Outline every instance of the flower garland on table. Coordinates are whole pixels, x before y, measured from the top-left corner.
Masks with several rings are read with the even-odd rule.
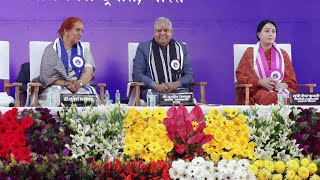
[[[5,113],[2,117],[0,111],[0,161],[4,159],[4,160],[8,160],[12,159],[11,155],[16,160],[24,162],[31,162],[31,160],[30,155],[31,151],[27,146],[25,134],[25,131],[33,125],[33,119],[28,116],[26,116],[20,119],[17,118],[18,114],[18,110],[17,108],[13,108]]]
[[[85,157],[93,157],[97,160],[112,161],[117,157],[122,156],[123,142],[124,136],[122,132],[123,130],[123,123],[127,113],[120,105],[106,106],[100,106],[95,110],[91,107],[86,107],[79,111],[75,104],[70,107],[70,108],[60,113],[60,117],[64,119],[65,122],[72,132],[70,136],[72,139],[72,143],[64,145],[72,152],[72,158]]]
[[[168,110],[167,115],[168,117],[164,119],[164,123],[166,127],[168,133],[167,135],[174,144],[174,151],[172,156],[172,160],[173,159],[179,158],[192,160],[196,156],[204,156],[204,150],[202,147],[202,145],[208,142],[212,139],[212,135],[207,135],[203,133],[203,129],[206,127],[201,108],[199,106],[195,106],[189,114],[187,110],[184,106],[181,105],[177,108],[173,106]]]
[[[259,160],[257,160],[247,168],[256,175],[257,179],[271,179],[280,180],[285,179],[289,180],[300,179],[306,179],[319,180],[320,178],[317,174],[315,174],[317,171],[317,165],[314,163],[309,161],[309,159],[305,158],[300,161],[300,160],[293,159],[286,162],[282,161]]]
[[[167,155],[173,148],[173,144],[166,135],[167,133],[165,126],[162,124],[163,120],[166,116],[165,111],[161,108],[155,109],[153,114],[149,108],[145,108],[141,113],[136,109],[130,108],[129,112],[125,120],[124,126],[125,138],[125,144],[124,153],[133,160],[141,158],[147,162],[167,159]]]
[[[293,158],[301,157],[301,153],[296,140],[292,140],[289,138],[292,133],[291,127],[295,123],[288,117],[291,111],[288,106],[272,105],[271,104],[270,108],[265,108],[262,106],[255,106],[248,110],[244,111],[244,113],[248,119],[248,124],[250,128],[250,135],[251,139],[255,141],[256,146],[255,151],[255,155],[260,159],[271,160],[275,159],[278,160],[287,161]]]
[[[219,161],[216,165],[211,161],[207,161],[201,157],[197,157],[190,162],[182,160],[173,161],[172,166],[169,171],[170,177],[173,179],[217,179],[256,179],[252,172],[248,171],[249,161],[245,159],[226,161],[228,160],[223,160]]]
[[[209,154],[212,160],[216,162],[222,158],[227,160],[231,160],[234,158],[248,158],[252,159],[255,158],[254,151],[255,143],[249,139],[249,128],[246,122],[246,118],[243,114],[239,113],[237,109],[224,108],[222,114],[217,108],[212,108],[206,116],[206,127],[204,131],[205,134],[213,135],[213,139],[208,143],[203,145],[204,148],[207,154]]]
[[[300,146],[298,147],[302,149],[302,154],[306,156],[311,154],[312,159],[316,159],[320,158],[320,113],[316,111],[318,110],[314,108],[305,109],[300,108],[296,109],[293,109],[292,114],[291,112],[290,117],[296,122],[292,127],[292,133],[290,137],[296,140],[298,145]]]

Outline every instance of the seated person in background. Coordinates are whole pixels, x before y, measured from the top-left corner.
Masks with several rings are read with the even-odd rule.
[[[21,68],[18,76],[16,80],[16,82],[21,82],[22,84],[22,85],[21,89],[20,89],[25,97],[27,96],[27,85],[30,81],[30,63],[28,62],[21,64]]]
[[[177,92],[189,92],[188,86],[194,81],[194,77],[189,55],[185,44],[179,43],[172,38],[173,32],[172,24],[170,20],[161,16],[155,21],[154,26],[153,39],[149,41],[141,43],[138,46],[134,60],[133,69],[133,81],[139,82],[143,82],[144,86],[141,92],[141,97],[146,100],[147,89],[152,89],[153,94]]]
[[[60,98],[59,94],[77,93],[78,94],[97,94],[94,88],[88,85],[94,78],[95,64],[91,53],[89,49],[82,46],[80,39],[82,37],[83,29],[83,23],[79,18],[73,17],[68,17],[63,23],[58,32],[60,36],[54,42],[47,46],[42,57],[39,81],[41,83],[41,87],[45,89],[38,99],[41,106],[49,106],[44,101],[47,97],[49,90],[52,90],[55,100],[53,106],[60,106]],[[97,104],[101,103],[97,95],[97,97]]]
[[[263,105],[276,104],[277,102],[277,93],[280,88],[284,90],[285,93],[289,94],[289,92],[297,92],[296,81],[296,76],[290,59],[286,51],[279,48],[275,42],[277,31],[276,23],[271,20],[262,20],[257,27],[257,34],[258,42],[254,48],[248,48],[241,59],[236,71],[237,82],[240,84],[252,84],[253,86],[250,90],[250,105],[259,104]],[[241,93],[238,104],[244,104],[244,95]]]
[[[19,74],[16,80],[16,82],[18,82],[22,83],[22,87],[21,85],[20,90],[22,92],[22,96],[20,96],[21,107],[22,106],[24,106],[26,100],[27,94],[27,86],[30,81],[30,63],[28,62],[21,64],[21,70],[20,68]]]

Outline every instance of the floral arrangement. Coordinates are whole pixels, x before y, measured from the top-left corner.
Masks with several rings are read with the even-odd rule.
[[[71,144],[64,145],[71,151],[73,158],[83,157],[88,158],[93,157],[97,160],[113,161],[117,157],[122,156],[122,153],[124,136],[122,132],[123,130],[123,125],[127,112],[120,105],[106,106],[100,106],[95,110],[91,107],[86,107],[79,111],[76,105],[71,105],[70,109],[66,109],[60,113],[60,117],[63,118],[65,123],[72,130],[70,136],[72,140]]]
[[[296,141],[289,138],[292,133],[291,127],[293,126],[294,122],[289,117],[291,110],[288,106],[272,105],[268,109],[260,108],[262,106],[255,106],[250,109],[245,111],[244,113],[248,120],[248,124],[250,128],[250,135],[251,139],[255,141],[256,146],[255,151],[255,155],[260,159],[272,160],[274,159],[278,160],[287,161],[291,159],[296,158],[301,156],[300,150]]]
[[[3,159],[7,159],[7,160],[11,159],[11,155],[17,160],[21,161],[30,162],[31,162],[31,160],[30,155],[31,151],[27,146],[26,142],[25,131],[33,125],[33,120],[28,116],[23,117],[25,118],[17,119],[18,114],[18,110],[17,108],[13,108],[5,113],[3,117],[2,117],[0,112],[0,160]]]
[[[167,135],[174,144],[174,151],[173,158],[192,159],[196,156],[204,156],[204,151],[202,145],[208,142],[212,139],[212,135],[206,135],[202,132],[205,127],[205,122],[203,116],[202,110],[199,106],[195,106],[189,114],[187,110],[184,106],[181,105],[177,108],[173,106],[168,110],[167,115],[168,117],[164,119],[163,123],[165,124],[168,133]]]
[[[302,150],[302,154],[306,156],[311,154],[312,159],[316,159],[320,158],[320,113],[314,108],[310,108],[306,109],[298,108],[299,109],[294,109],[290,115],[290,119],[291,118],[296,122],[292,127],[292,133],[290,137],[296,140],[297,143]]]
[[[216,165],[211,161],[207,161],[201,157],[197,157],[190,162],[182,160],[174,161],[173,160],[172,165],[169,171],[170,177],[173,179],[236,179],[255,179],[252,172],[248,171],[249,161],[245,159],[241,159],[237,161],[235,160],[228,161],[224,160],[219,161]]]
[[[125,129],[124,131],[125,137],[125,143],[124,154],[133,159],[142,159],[147,162],[167,159],[167,155],[173,148],[173,144],[168,138],[166,129],[162,122],[166,115],[165,111],[161,108],[155,109],[153,113],[149,108],[145,108],[141,113],[137,110],[131,107],[125,121],[124,125]]]
[[[286,179],[290,180],[299,179],[308,179],[319,180],[320,178],[317,174],[315,174],[317,171],[317,165],[306,158],[305,158],[300,161],[300,160],[293,159],[286,162],[282,161],[259,160],[257,160],[247,168],[256,175],[257,179],[273,179],[277,180]]]
[[[29,157],[31,162],[27,163],[23,161],[18,161],[12,156],[8,159],[4,159],[0,160],[0,179],[74,179],[92,179],[93,173],[90,169],[90,159],[75,159],[69,156],[70,152],[65,146],[65,144],[71,143],[70,132],[68,128],[64,126],[62,122],[56,120],[47,108],[35,108],[35,110],[31,109],[22,111],[20,116],[27,118],[31,126],[25,131],[26,139],[26,146],[29,147],[32,152]],[[13,112],[17,113],[15,108],[7,112],[9,114]]]
[[[101,164],[94,162],[91,169],[98,173],[98,177],[101,179],[130,179],[143,180],[147,179],[154,180],[158,180],[162,179],[166,180],[170,179],[168,171],[169,171],[170,165],[166,162],[161,160],[157,161],[151,161],[148,163],[138,160],[126,162],[121,161],[117,159],[113,162],[105,162]]]
[[[216,162],[222,158],[227,160],[231,160],[235,158],[247,158],[254,159],[254,153],[255,143],[249,140],[249,128],[246,123],[247,119],[243,114],[239,113],[237,109],[224,108],[222,114],[217,108],[212,108],[206,116],[206,127],[204,130],[205,134],[213,135],[213,139],[208,143],[203,145],[204,148],[207,154],[209,154],[211,159]]]

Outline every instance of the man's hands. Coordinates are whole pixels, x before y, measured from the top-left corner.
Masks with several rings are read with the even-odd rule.
[[[259,85],[263,87],[264,87],[269,90],[273,90],[278,91],[280,87],[281,88],[284,89],[288,88],[288,85],[285,83],[277,83],[277,81],[276,81],[271,77],[263,79],[261,79],[259,81]]]
[[[80,82],[75,80],[68,80],[67,82],[66,80],[65,86],[67,89],[73,93],[76,93],[81,87]]]
[[[181,87],[181,83],[178,81],[174,81],[176,82],[170,82],[161,84],[155,83],[153,85],[153,89],[154,89],[159,92],[162,93],[169,93],[174,91],[178,88]]]

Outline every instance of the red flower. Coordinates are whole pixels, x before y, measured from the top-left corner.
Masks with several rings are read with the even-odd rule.
[[[206,125],[204,120],[202,111],[199,106],[195,106],[189,114],[187,110],[184,106],[180,105],[177,109],[173,106],[168,110],[167,114],[168,118],[165,118],[163,121],[166,127],[168,133],[167,135],[170,140],[174,143],[175,151],[181,158],[190,158],[194,157],[194,153],[198,153],[198,155],[202,155],[203,151],[202,145],[208,142],[212,139],[212,135],[206,135],[202,132]],[[192,122],[197,122],[198,124],[196,130],[193,129]]]
[[[21,120],[19,122],[21,126],[25,129],[27,129],[33,125],[33,119],[31,117],[27,116],[25,117]]]

